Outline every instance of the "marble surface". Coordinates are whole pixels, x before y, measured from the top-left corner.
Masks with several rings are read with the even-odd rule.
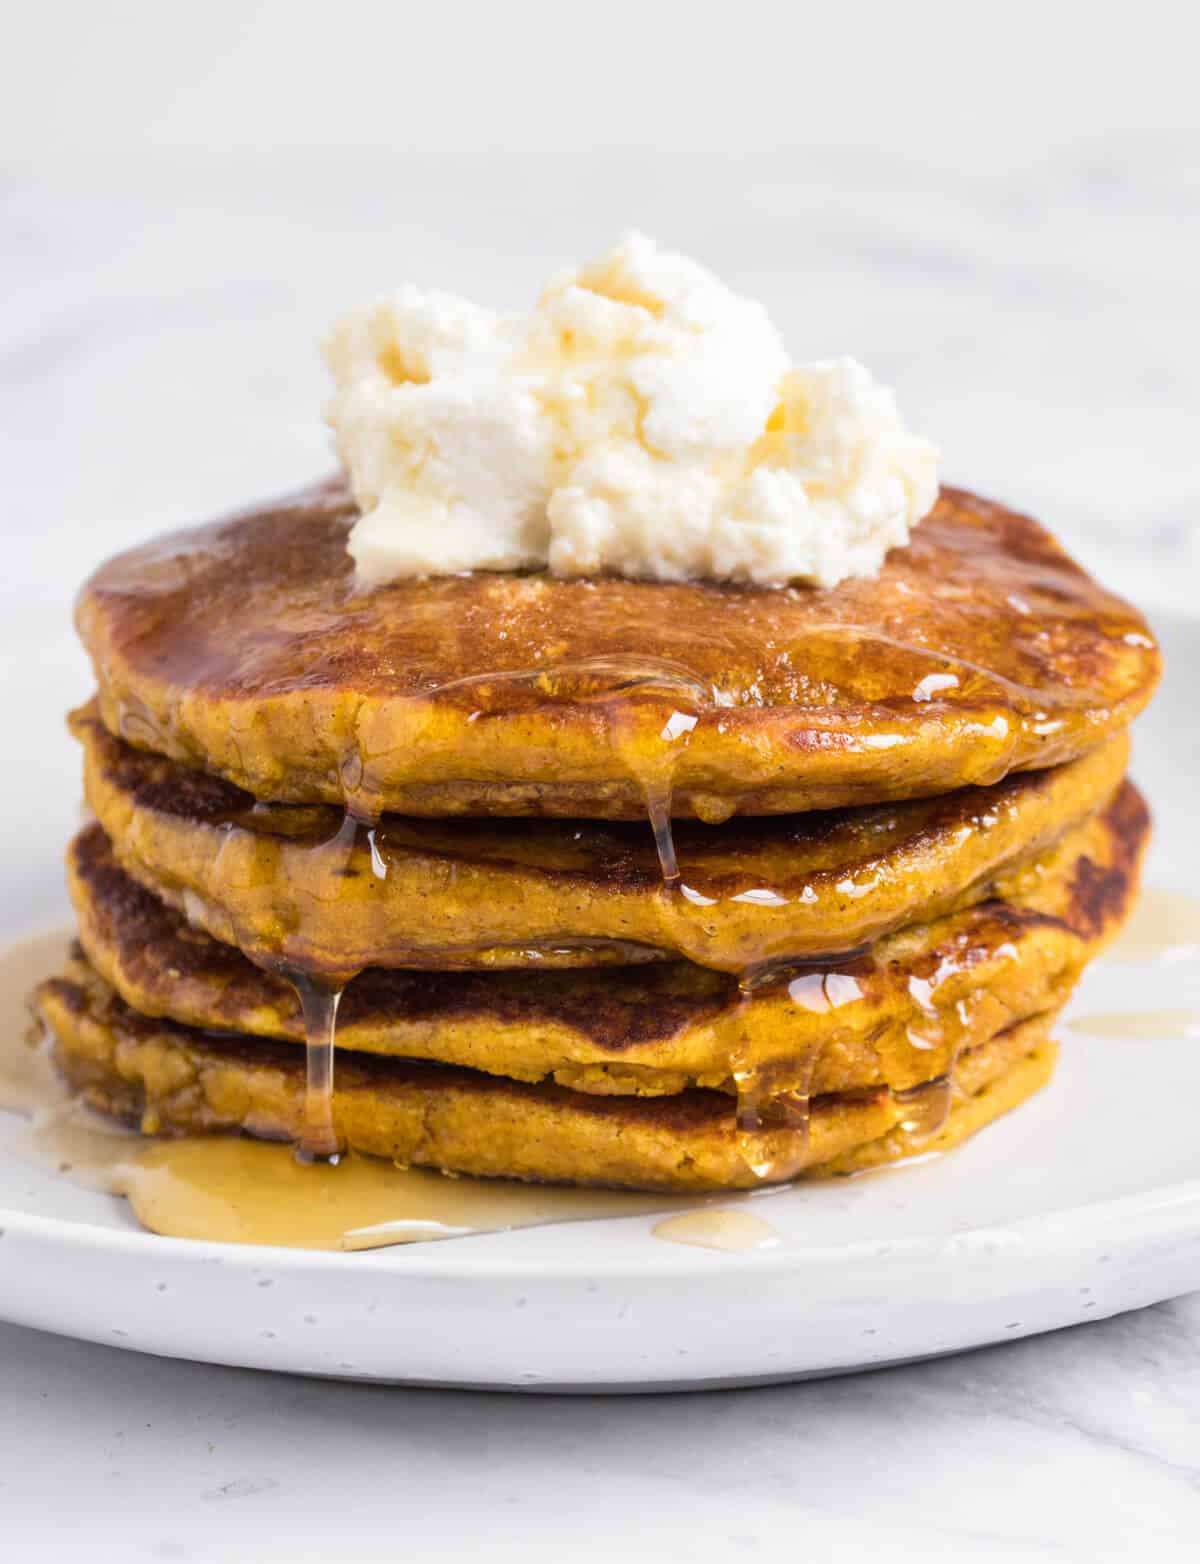
[[[1200,1296],[1104,1322],[946,1360],[824,1382],[687,1396],[542,1398],[342,1385],[155,1360],[0,1326],[5,1469],[0,1488],[5,1537],[22,1541],[21,1557],[137,1564],[144,1560],[375,1559],[649,1561],[795,1557],[1029,1564],[1065,1560],[1194,1560],[1199,1528]]]
[[[1182,7],[1139,6],[1138,27],[1111,27],[1092,9],[1081,41],[1078,8],[1012,5],[986,29],[975,8],[929,4],[879,10],[874,49],[862,46],[858,7],[816,37],[800,14],[744,3],[736,38],[700,22],[680,41],[681,8],[611,4],[597,33],[578,39],[543,6],[479,8],[465,65],[453,16],[346,3],[340,42],[325,20],[274,4],[91,8],[61,0],[31,15],[0,106],[0,391],[4,405],[0,647],[19,656],[65,619],[80,574],[119,545],[306,480],[330,465],[315,337],[345,303],[407,277],[516,305],[543,276],[635,225],[696,254],[766,301],[799,356],[852,351],[896,385],[908,418],[942,444],[948,476],[1042,515],[1094,567],[1149,608],[1195,609],[1200,576],[1200,123]],[[1187,1559],[1200,1547],[1200,1297],[1043,1338],[853,1379],[694,1397],[570,1401],[363,1388],[172,1364],[0,1327],[0,1514],[25,1559],[393,1558],[747,1559],[779,1552],[930,1560]],[[370,16],[376,31],[346,47],[351,23]]]

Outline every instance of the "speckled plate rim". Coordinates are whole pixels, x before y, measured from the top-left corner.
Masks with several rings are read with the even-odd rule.
[[[403,1268],[406,1275],[445,1276],[448,1248],[453,1247],[455,1274],[527,1282],[545,1275],[545,1262],[536,1256],[514,1254],[510,1231],[350,1253],[165,1237],[138,1229],[122,1230],[83,1220],[39,1216],[11,1206],[0,1206],[0,1236],[142,1255],[161,1253],[164,1245],[185,1252],[197,1263],[216,1261],[258,1271],[265,1267],[304,1275],[348,1269]],[[887,1242],[887,1256],[897,1263],[941,1259],[985,1245],[1024,1246],[1030,1259],[1067,1241],[1078,1247],[1113,1250],[1129,1240],[1148,1236],[1148,1221],[1158,1237],[1190,1235],[1200,1219],[1200,1181],[1199,1177],[1119,1199],[1095,1201],[992,1227],[967,1228],[943,1237],[901,1238]],[[838,1244],[809,1245],[789,1239],[779,1247],[732,1254],[693,1245],[657,1245],[647,1254],[602,1257],[577,1255],[556,1259],[555,1271],[565,1277],[637,1278],[652,1272],[684,1280],[709,1276],[715,1262],[786,1272],[801,1268],[878,1263],[882,1256],[878,1238]],[[770,1219],[771,1203],[794,1192],[782,1188],[731,1195],[724,1205],[752,1202],[758,1214]],[[596,1219],[570,1224],[574,1229],[618,1225],[649,1229],[658,1219],[653,1213]],[[557,1224],[543,1224],[524,1232],[543,1231]],[[903,1167],[883,1176],[905,1176]]]

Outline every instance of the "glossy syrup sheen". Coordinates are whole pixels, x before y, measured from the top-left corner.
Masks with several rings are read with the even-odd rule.
[[[790,1002],[807,1011],[830,1013],[862,996],[862,983],[871,967],[869,948],[832,955],[821,960],[765,961],[740,973],[737,1001],[719,1012],[713,1022],[729,1062],[728,1072],[737,1090],[736,1127],[746,1165],[765,1183],[790,1178],[803,1165],[808,1141],[812,1079],[820,1048],[816,1032],[802,1056],[793,1052],[766,1065],[754,1059],[745,1045],[744,1017],[747,1005],[763,989],[786,993]],[[961,975],[961,962],[950,953],[931,970],[912,971],[906,980],[917,1018],[909,1027],[909,1042],[930,1055],[931,1075],[922,1085],[893,1094],[905,1113],[898,1126],[915,1149],[942,1130],[953,1103],[955,1066],[977,996],[967,995],[948,1007],[941,997],[943,988]],[[325,985],[319,1012],[313,1011],[311,982],[300,978],[296,990],[307,1003],[309,1082],[309,1117],[301,1151],[310,1158],[336,1155],[339,1149],[333,1126],[333,1027],[340,987]],[[788,1130],[787,1139],[774,1141],[791,1147],[762,1161],[763,1130]],[[663,874],[668,895],[686,894],[682,878],[669,879]],[[376,872],[386,873],[386,860]],[[1003,958],[1003,945],[994,954]]]
[[[782,1239],[776,1229],[758,1215],[743,1208],[717,1208],[696,1210],[665,1218],[656,1224],[652,1231],[654,1237],[670,1242],[731,1252],[747,1252],[778,1247]]]
[[[210,1240],[356,1251],[542,1225],[651,1214],[679,1207],[681,1201],[668,1197],[456,1178],[425,1170],[397,1168],[381,1160],[351,1154],[336,1164],[304,1165],[284,1147],[240,1138],[211,1137],[155,1142],[115,1169],[115,1190],[126,1196],[141,1225],[157,1233]]]
[[[721,894],[719,884],[700,878],[716,895],[700,892],[690,861],[702,827],[688,826],[689,872],[680,874],[669,815],[654,816],[653,794],[647,799],[652,825],[657,825],[662,914],[688,936],[687,952],[699,961],[728,966],[717,954],[735,911],[751,901],[755,918],[741,925],[754,935],[741,949],[747,964],[737,973],[742,1001],[717,1020],[739,1099],[737,1122],[749,1165],[762,1180],[785,1179],[801,1166],[806,1152],[811,1078],[819,1052],[815,1042],[805,1052],[765,1068],[750,1057],[743,1043],[743,1004],[763,985],[785,983],[789,999],[811,1011],[815,980],[820,977],[822,997],[849,992],[855,978],[845,967],[863,952],[834,952],[822,958],[795,955],[789,923],[780,923],[778,913],[792,901],[817,898],[812,911],[818,915],[825,894],[814,887],[828,879],[830,895],[844,907],[866,909],[884,874],[881,867],[894,840],[904,841],[923,824],[928,835],[934,827],[958,843],[987,839],[1013,805],[977,789],[965,805],[961,794],[948,801],[923,801],[859,812],[851,822],[839,816],[806,828],[773,821],[767,837],[784,838],[797,829],[808,834],[802,859],[812,874],[800,891],[788,881],[786,896],[768,884]],[[309,1160],[335,1159],[341,1150],[333,1110],[334,1033],[340,993],[355,972],[302,967],[292,952],[282,961],[235,934],[234,941],[294,984],[307,1022],[309,1082],[307,1123],[300,1151]],[[368,825],[347,812],[338,828],[326,838],[283,830],[290,851],[302,853],[306,872],[319,866],[315,882],[325,886],[335,912],[339,876],[366,872],[377,880],[387,880],[401,838],[419,850],[421,836],[471,839],[463,827],[425,827],[394,820]],[[951,1046],[949,1064],[933,1062],[946,1052],[941,1006],[936,1001],[937,980],[925,978],[909,991],[926,1021],[913,1029],[937,1072],[926,1089],[903,1102],[910,1134],[936,1134],[950,1108],[956,1040]],[[272,835],[281,811],[257,805],[234,809],[230,821]],[[549,833],[567,857],[586,850],[558,824],[535,823],[534,837]],[[761,1162],[761,1131],[783,1129],[791,1152]],[[732,864],[739,862],[738,841],[756,839],[753,827],[741,823],[722,829]],[[1111,766],[1104,753],[1079,763],[1089,777],[1098,760],[1109,787],[1124,758],[1121,750]],[[851,848],[866,852],[864,876],[848,873],[844,835],[848,828]],[[200,820],[213,815],[194,784],[182,784],[196,794],[187,807]],[[1034,777],[1005,787],[1005,794],[1036,796],[1038,781]],[[311,915],[304,896],[290,898],[297,920]],[[173,782],[151,784],[172,810]],[[769,853],[759,865],[753,847],[746,857],[756,870],[768,868]],[[304,808],[299,816],[329,818],[332,812]],[[273,878],[262,887],[277,910]],[[217,796],[218,819],[229,814],[222,797]],[[776,854],[785,866],[792,856],[776,844]],[[954,815],[957,832],[943,818],[948,808]],[[1057,809],[1070,802],[1070,785]],[[529,833],[524,830],[516,836],[518,846]],[[1055,787],[1067,775],[1056,773]],[[907,900],[907,917],[916,915]],[[204,910],[193,913],[204,923]]]
[[[775,814],[937,793],[1072,758],[1123,726],[1151,694],[1159,669],[1158,649],[1137,612],[1092,582],[1035,522],[958,490],[946,490],[907,548],[892,551],[879,576],[826,591],[484,573],[398,583],[358,594],[344,545],[355,512],[336,484],[230,521],[158,541],[104,565],[81,593],[77,621],[97,671],[104,722],[133,743],[227,777],[262,799],[341,804],[367,822],[384,812],[430,817],[465,814],[630,819]],[[669,879],[670,844],[659,835]]]
[[[308,1248],[361,1250],[553,1223],[687,1211],[703,1206],[703,1199],[451,1177],[357,1155],[305,1163],[286,1144],[219,1136],[154,1140],[119,1128],[70,1097],[54,1071],[45,1045],[27,1008],[27,995],[38,982],[60,970],[71,944],[69,933],[56,931],[19,942],[0,953],[0,1107],[32,1118],[21,1148],[29,1157],[90,1187],[126,1197],[137,1220],[150,1231],[175,1237]]]
[[[171,1236],[341,1249],[367,1248],[541,1224],[633,1215],[701,1212],[721,1196],[678,1197],[550,1187],[445,1176],[352,1154],[337,1162],[305,1162],[286,1144],[209,1135],[192,1139],[153,1139],[118,1128],[66,1094],[52,1067],[46,1046],[32,1050],[22,1039],[30,1021],[22,1000],[32,983],[59,971],[71,941],[65,933],[18,945],[0,956],[0,1102],[35,1115],[24,1149],[30,1156],[88,1186],[125,1196],[143,1226]],[[656,1236],[666,1241],[742,1250],[772,1248],[777,1240],[757,1212],[740,1215],[740,1204],[710,1222],[663,1227]]]
[[[37,1114],[29,1145],[38,1157],[88,1183],[127,1195],[140,1221],[157,1232],[238,1242],[283,1243],[308,1247],[364,1248],[535,1224],[647,1213],[679,1213],[660,1224],[657,1236],[668,1241],[737,1250],[770,1248],[776,1239],[757,1214],[738,1209],[712,1213],[709,1200],[542,1188],[440,1176],[355,1156],[333,1165],[306,1166],[284,1145],[216,1137],[188,1140],[147,1141],[80,1112],[65,1096],[44,1056],[20,1041],[29,1023],[23,998],[39,979],[60,969],[70,939],[63,933],[23,942],[0,957],[0,1104]],[[794,1001],[808,1008],[833,1008],[853,1001],[866,968],[861,957],[834,971],[805,970],[772,974],[770,981],[789,985]],[[1194,1035],[1195,1016],[1132,1013],[1112,1026],[1121,1035]],[[1144,952],[1146,959],[1174,951],[1178,920],[1162,925],[1161,946]],[[941,1100],[940,1082],[934,1081],[910,1095],[912,1101]],[[911,1138],[914,1154],[939,1118],[936,1110]],[[1200,912],[1200,905],[1178,899],[1172,910]],[[931,985],[947,976],[939,971],[918,980]]]
[[[600,774],[631,788],[649,823],[668,907],[703,908],[718,925],[728,909],[683,879],[671,825],[679,780],[698,746],[694,808],[718,814],[723,780],[800,753],[816,775],[823,757],[850,750],[867,758],[849,786],[896,787],[895,776],[919,776],[923,744],[934,757],[952,729],[968,781],[995,782],[1012,766],[1061,760],[1096,741],[1096,715],[1139,706],[1157,675],[1157,653],[1139,615],[1092,583],[1033,521],[949,489],[906,549],[894,551],[877,578],[822,592],[506,575],[401,582],[358,596],[344,543],[355,512],[336,484],[295,502],[152,544],[103,566],[81,595],[78,623],[96,662],[106,714],[132,742],[231,771],[276,775],[282,796],[333,799],[345,808],[345,826],[310,851],[344,856],[348,834],[367,831],[373,875],[386,878],[389,862],[379,820],[397,777],[426,784],[489,773],[504,786],[511,742],[552,787]],[[340,992],[354,972],[318,972],[291,959],[283,974],[295,983],[307,1023],[309,1092],[303,1154],[314,1160],[338,1155],[333,1092],[334,1037]],[[789,1091],[742,1060],[736,1006],[728,1025],[730,1073],[738,1086],[740,1130],[781,1123],[805,1142],[812,1059],[789,1060]],[[741,949],[737,970],[743,993],[805,951],[769,938],[764,928],[756,948]],[[912,1102],[911,1132],[937,1129],[950,1103],[949,1071]],[[704,961],[692,916],[677,919],[690,958]],[[752,719],[783,709],[789,728],[763,728],[756,747]],[[763,1179],[787,1177],[788,1167],[754,1166]],[[836,975],[847,956],[836,948],[824,963]]]
[[[720,1011],[713,1022],[729,1061],[728,1074],[737,1092],[736,1129],[745,1162],[764,1183],[790,1178],[803,1165],[808,1145],[812,1081],[822,1042],[817,1034],[802,1055],[794,1052],[765,1065],[752,1059],[745,1045],[743,1020],[748,1003],[763,989],[782,991],[805,1010],[814,1008],[814,985],[830,1010],[861,992],[854,970],[869,953],[863,949],[830,956],[819,962],[767,960],[739,975],[736,1001]],[[297,1149],[301,1161],[336,1163],[343,1149],[336,1127],[334,1107],[336,1017],[345,986],[356,973],[337,980],[279,968],[280,974],[295,987],[305,1022],[307,1082],[304,1131]],[[950,1111],[955,1048],[944,1071],[924,1086],[895,1094],[907,1111],[901,1127],[917,1142],[938,1133]],[[925,1015],[926,1046],[936,1055],[945,1055],[948,1038],[934,997],[940,983],[956,974],[953,962],[946,962],[946,971],[925,982],[921,991]],[[785,1129],[790,1150],[762,1159],[763,1131]],[[663,881],[668,894],[681,895],[686,889],[678,878]]]
[[[1128,744],[1122,736],[1066,767],[1008,778],[996,787],[854,810],[730,822],[719,829],[658,819],[659,834],[670,848],[665,872],[645,824],[527,820],[424,822],[388,816],[366,826],[327,807],[255,805],[228,784],[135,749],[110,736],[89,709],[77,714],[89,800],[133,873],[188,912],[193,922],[257,959],[336,976],[365,966],[457,968],[614,964],[681,954],[697,964],[732,972],[840,951],[948,910],[1019,858],[1033,855],[1093,814],[1117,790]]]
[[[85,634],[95,612],[110,620],[121,651],[186,690],[225,690],[254,697],[324,686],[370,695],[438,694],[476,712],[597,694],[631,678],[671,684],[688,698],[726,709],[772,705],[839,705],[844,699],[974,702],[980,685],[1030,706],[1097,706],[1098,649],[1111,640],[1115,656],[1130,633],[1150,641],[1138,614],[1089,579],[1036,523],[958,490],[947,490],[906,549],[893,551],[878,577],[846,582],[834,592],[634,581],[617,577],[565,580],[543,575],[488,574],[401,581],[358,596],[345,543],[356,513],[342,490],[333,484],[276,506],[161,539],[105,564],[85,587],[79,603]]]
[[[747,1046],[745,1014],[757,993],[770,989],[806,1011],[831,1012],[862,995],[861,980],[870,961],[869,947],[829,954],[822,958],[779,958],[776,943],[763,943],[758,960],[738,973],[737,1000],[720,1011],[712,1023],[728,1061],[728,1075],[737,1089],[737,1131],[747,1165],[763,1182],[786,1180],[802,1167],[807,1152],[812,1080],[820,1053],[821,1033],[814,1031],[803,1054],[794,1052],[764,1065]],[[908,1029],[913,1046],[930,1054],[931,1076],[923,1085],[895,1095],[905,1112],[900,1127],[916,1144],[937,1134],[946,1122],[953,1100],[954,1070],[974,1000],[968,997],[949,1010],[941,997],[942,988],[961,974],[958,958],[948,955],[933,972],[911,973],[907,984],[919,1018]],[[313,981],[292,973],[308,1021],[309,1115],[302,1150],[307,1157],[327,1157],[338,1153],[332,1106],[333,1023],[342,986],[323,980],[319,1009],[314,1007]],[[666,895],[682,900],[690,895],[689,883],[677,872],[669,878],[664,864],[663,885]],[[763,1161],[763,1131],[781,1129],[789,1133],[772,1144],[791,1147]],[[387,854],[372,847],[372,873],[387,875]],[[339,832],[326,850],[345,852],[346,832]],[[713,915],[722,916],[722,901],[712,899]],[[670,821],[661,822],[669,840]]]

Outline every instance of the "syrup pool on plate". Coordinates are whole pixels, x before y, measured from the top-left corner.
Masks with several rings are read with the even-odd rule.
[[[299,1160],[290,1145],[227,1135],[154,1139],[120,1128],[70,1095],[54,1071],[48,1038],[38,1036],[27,1007],[28,995],[39,982],[61,971],[73,944],[70,932],[58,931],[22,940],[0,953],[0,1107],[30,1117],[17,1152],[90,1188],[124,1196],[143,1227],[165,1235],[214,1241],[357,1250],[548,1224],[692,1210],[709,1199],[524,1184],[518,1182],[449,1177],[435,1171],[398,1168],[381,1159],[350,1155],[336,1163]]]

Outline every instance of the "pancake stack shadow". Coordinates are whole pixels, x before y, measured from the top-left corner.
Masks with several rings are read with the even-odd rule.
[[[158,542],[109,563],[83,589],[78,622],[97,673],[98,698],[72,716],[93,821],[70,844],[67,875],[80,929],[73,961],[36,994],[62,1070],[92,1105],[158,1134],[247,1133],[483,1176],[699,1191],[851,1172],[953,1145],[1032,1094],[1053,1072],[1052,1024],[1084,966],[1127,916],[1148,831],[1147,808],[1126,776],[1128,724],[1155,687],[1158,652],[1139,615],[1090,581],[1034,522],[952,489],[878,577],[821,592],[483,574],[355,592],[343,543],[354,511],[333,484],[290,502]],[[332,1095],[314,1086],[330,1037],[336,1038]]]

